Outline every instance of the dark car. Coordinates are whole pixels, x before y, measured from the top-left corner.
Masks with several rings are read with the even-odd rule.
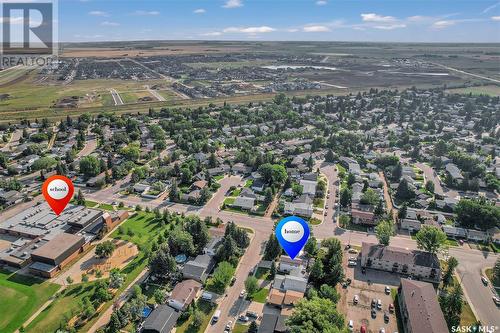
[[[377,301],[376,299],[372,299],[371,303],[371,307],[374,308],[376,307]]]
[[[376,318],[377,314],[376,310],[374,309],[372,309],[371,312],[371,316],[372,318]]]
[[[384,322],[387,322],[385,323],[389,322],[389,314],[386,312],[384,312]]]

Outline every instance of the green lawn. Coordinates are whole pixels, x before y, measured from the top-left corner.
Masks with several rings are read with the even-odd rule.
[[[98,206],[98,204],[99,203],[88,200],[86,200],[85,203],[85,207],[90,208],[92,208]]]
[[[263,288],[261,288],[256,292],[250,295],[248,295],[248,299],[250,299],[253,301],[260,303],[266,303],[267,296],[269,292],[269,289]]]
[[[214,179],[217,181],[219,181],[223,179],[224,177],[224,175],[217,175],[219,176],[215,176]]]
[[[265,268],[259,267],[256,272],[255,275],[256,278],[259,279],[265,280],[269,279],[270,281],[270,270]]]
[[[253,179],[250,179],[246,181],[244,187],[248,188],[252,186],[253,184]]]
[[[112,205],[108,204],[100,204],[99,207],[101,209],[109,211],[114,211],[114,207]]]
[[[22,275],[0,270],[0,332],[4,332],[8,333],[13,332],[17,329],[43,304],[58,290],[60,286],[49,282]]]
[[[236,188],[235,191],[234,189],[230,195],[232,197],[238,197],[240,195],[241,191],[241,189],[240,188]]]
[[[152,237],[160,234],[167,226],[162,227],[157,223],[155,221],[155,217],[154,213],[139,212],[127,220],[123,223],[112,233],[111,237],[133,242],[138,245],[142,245],[147,244]],[[129,236],[127,233],[131,230],[133,232],[133,236]],[[120,230],[123,230],[124,234],[120,234]]]
[[[322,221],[316,218],[311,218],[309,221],[310,224],[313,225],[317,225],[321,224]]]
[[[236,199],[237,198],[230,197],[228,197],[224,199],[224,204],[229,205],[235,204],[234,203]]]
[[[202,300],[197,301],[197,307],[203,314],[203,320],[202,324],[198,327],[194,327],[190,326],[192,319],[192,315],[185,321],[179,324],[179,325],[176,329],[176,333],[199,333],[204,332],[210,321],[215,311],[216,307],[210,303]]]
[[[236,323],[234,327],[232,332],[235,333],[247,333],[249,328],[249,325],[245,325],[238,323]]]
[[[35,333],[40,332],[55,332],[61,325],[61,324],[76,315],[80,309],[80,304],[84,297],[90,297],[93,293],[96,282],[92,282],[77,284],[70,286],[60,293],[54,302],[52,303],[33,320],[26,328],[26,332],[31,332]]]
[[[496,288],[500,288],[500,284],[493,282],[495,281],[493,275],[493,268],[489,268],[487,269],[486,270],[486,275],[490,282],[493,283],[494,287]]]

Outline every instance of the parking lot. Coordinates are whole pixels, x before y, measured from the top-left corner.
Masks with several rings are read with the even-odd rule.
[[[389,305],[393,303],[391,293],[385,291],[386,286],[395,290],[399,285],[399,276],[384,272],[369,269],[363,274],[358,260],[356,267],[347,267],[347,259],[356,255],[345,252],[345,264],[344,268],[346,279],[353,280],[347,288],[342,288],[341,293],[342,297],[339,303],[339,310],[346,314],[346,320],[348,324],[351,319],[353,322],[354,332],[360,332],[363,325],[367,332],[379,333],[382,328],[388,333],[393,333],[398,331],[395,311],[389,311]],[[372,300],[381,301],[381,306],[379,310],[376,306],[372,308]],[[358,298],[357,304],[353,301],[356,294]],[[388,320],[384,320],[384,313],[388,315]],[[372,309],[375,309],[374,316],[372,316]]]

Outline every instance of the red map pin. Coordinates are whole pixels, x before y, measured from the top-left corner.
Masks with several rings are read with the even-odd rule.
[[[71,180],[67,177],[58,175],[55,175],[48,178],[44,183],[42,187],[42,192],[45,198],[49,205],[56,214],[60,215],[67,205],[72,198],[74,191],[74,187]]]

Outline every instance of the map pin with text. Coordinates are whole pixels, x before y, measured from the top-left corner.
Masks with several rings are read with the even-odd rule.
[[[299,253],[307,242],[310,232],[307,222],[300,218],[295,216],[293,216],[282,219],[276,227],[275,233],[278,240],[281,246],[290,257],[293,260]]]
[[[48,178],[44,183],[42,187],[42,192],[47,202],[52,209],[56,214],[56,215],[60,215],[67,205],[72,198],[74,191],[74,187],[71,180],[67,177],[58,175],[53,176]]]

